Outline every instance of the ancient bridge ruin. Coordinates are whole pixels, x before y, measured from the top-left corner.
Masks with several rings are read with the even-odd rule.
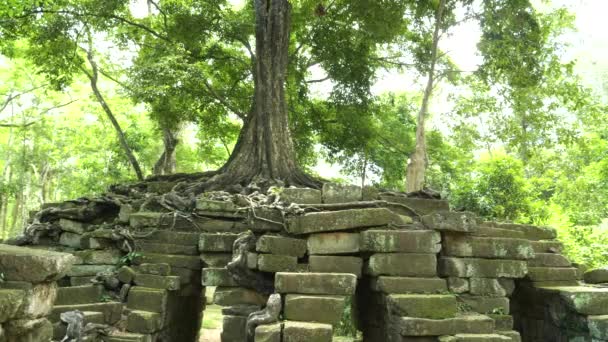
[[[337,325],[352,325],[362,332],[364,342],[486,341],[608,341],[608,288],[581,283],[581,271],[560,254],[562,246],[552,228],[479,221],[472,213],[450,211],[446,201],[426,198],[411,198],[399,193],[381,193],[372,189],[326,184],[322,190],[289,188],[272,190],[272,194],[234,195],[226,193],[207,193],[197,197],[191,213],[167,205],[174,183],[167,181],[149,181],[127,190],[120,201],[103,197],[47,205],[34,218],[22,247],[0,245],[0,324],[0,341],[51,341],[83,333],[82,341],[133,342],[155,341],[196,342],[205,305],[204,287],[217,286],[213,302],[224,307],[222,342],[330,342]],[[132,197],[134,189],[145,195]]]

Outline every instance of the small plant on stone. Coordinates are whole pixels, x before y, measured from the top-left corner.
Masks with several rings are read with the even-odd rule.
[[[5,277],[4,273],[0,272],[0,283],[1,283],[5,281]]]
[[[473,310],[472,306],[468,304],[463,302],[459,302],[457,305],[457,308],[459,312],[468,312],[473,311]]]
[[[505,315],[506,313],[504,309],[505,308],[494,308],[491,312],[492,314],[499,315]]]
[[[143,255],[140,253],[135,252],[131,252],[127,254],[120,258],[117,264],[117,268],[119,268],[123,266],[131,266],[134,260]]]
[[[102,295],[99,300],[101,302],[108,302],[113,301],[113,298],[111,296],[107,295]]]

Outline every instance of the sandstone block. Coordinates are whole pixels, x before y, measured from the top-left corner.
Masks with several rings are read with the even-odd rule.
[[[421,198],[411,198],[403,196],[398,196],[381,194],[379,199],[391,202],[398,203],[406,206],[412,209],[417,213],[421,215],[425,215],[430,214],[436,212],[442,212],[450,210],[448,201],[444,200],[429,199]]]
[[[442,257],[439,261],[439,269],[440,275],[444,276],[468,278],[473,277],[514,278],[523,278],[526,274],[528,269],[525,261],[509,260],[495,260],[487,259],[465,258]]]
[[[448,256],[469,257],[474,257],[496,259],[507,259],[524,260],[534,258],[534,252],[532,247],[528,240],[520,239],[475,237],[450,234],[445,234],[443,244],[443,254]]]
[[[305,295],[288,294],[285,299],[285,306],[284,311],[285,319],[295,321],[299,321],[323,323],[335,325],[341,320],[345,305],[345,298],[342,296]]]
[[[10,289],[0,289],[0,322],[4,322],[15,317],[18,313],[24,299],[25,291],[21,290]]]
[[[475,334],[492,333],[494,329],[494,323],[492,319],[486,316],[480,315],[464,315],[459,317],[438,320],[422,318],[406,317],[402,317],[397,320],[398,327],[402,336],[430,336],[453,335],[457,333],[470,333]]]
[[[128,284],[132,283],[136,275],[136,273],[134,269],[128,266],[123,266],[118,270],[117,277],[122,283]]]
[[[374,291],[386,293],[399,293],[403,294],[408,293],[430,293],[447,292],[446,280],[439,278],[418,278],[400,277],[380,276],[372,278],[371,283],[371,287]]]
[[[512,342],[512,339],[509,337],[497,334],[457,334],[453,336],[443,336],[439,337],[438,341],[441,342]]]
[[[59,287],[57,293],[55,305],[72,305],[92,303],[99,302],[103,294],[103,290],[102,286],[98,285],[88,284],[90,285],[77,286],[63,287]]]
[[[573,265],[561,254],[550,253],[536,253],[534,259],[528,261],[528,267],[569,267]]]
[[[310,294],[350,295],[354,294],[356,286],[356,276],[352,274],[334,273],[285,273],[281,272],[276,274],[275,279],[275,291],[279,293]]]
[[[5,325],[6,335],[9,339],[10,342],[48,341],[51,341],[53,334],[53,325],[45,318],[41,318],[37,319],[23,319],[10,321]]]
[[[167,264],[171,266],[171,268],[177,267],[181,268],[185,268],[195,270],[200,270],[202,267],[202,262],[198,256],[172,255],[168,255],[152,253],[146,253],[137,257],[133,261],[134,264],[139,265],[146,263],[151,264]]]
[[[451,292],[459,294],[469,292],[470,288],[469,280],[466,278],[448,277],[447,280],[448,287],[450,291]]]
[[[420,294],[390,294],[388,298],[393,313],[399,316],[416,317],[435,319],[453,318],[458,311],[456,297],[453,295],[442,295]]]
[[[91,224],[62,218],[60,218],[59,223],[60,226],[63,231],[78,234],[82,234],[91,229]]]
[[[148,333],[153,333],[160,330],[162,326],[161,314],[152,312],[142,311],[137,310],[133,310],[128,313],[127,319],[127,330],[130,332],[147,334]]]
[[[437,263],[435,254],[394,253],[378,253],[371,256],[366,271],[369,274],[375,276],[383,275],[411,277],[432,277],[436,276],[437,268]]]
[[[510,295],[511,291],[514,287],[513,280],[507,279],[500,281],[494,278],[469,278],[470,289],[470,293],[474,295],[480,296],[497,297],[504,297]],[[507,284],[506,289],[502,284]]]
[[[476,218],[474,214],[469,212],[446,212],[437,212],[422,216],[421,220],[424,225],[430,229],[442,231],[471,232],[476,226]]]
[[[360,249],[360,238],[359,233],[353,233],[335,232],[333,233],[323,233],[310,235],[307,242],[309,254],[313,255],[318,254],[336,254],[357,253]]]
[[[583,278],[585,282],[591,284],[608,283],[608,268],[598,268],[600,269],[596,269],[588,271],[584,273]]]
[[[232,257],[232,253],[201,253],[200,256],[204,267],[224,267],[231,261]]]
[[[228,287],[232,286],[236,287],[238,285],[231,276],[226,268],[204,268],[202,272],[202,286],[223,286]]]
[[[94,276],[100,272],[105,272],[114,269],[116,265],[75,265],[68,271],[67,275],[71,277],[75,277]]]
[[[327,232],[386,225],[392,222],[396,219],[396,214],[385,208],[367,208],[363,209],[352,209],[335,211],[317,212],[309,213],[299,216],[295,216],[287,219],[287,229],[289,233],[298,235],[305,234]]]
[[[419,253],[438,253],[441,249],[441,237],[438,232],[427,230],[412,231],[402,230],[381,230],[374,229],[361,232],[361,249],[367,251],[387,253],[396,252]]]
[[[322,189],[322,195],[323,203],[337,203],[356,202],[361,200],[362,196],[362,191],[360,187],[352,185],[347,185],[331,183],[324,183]]]
[[[59,244],[69,247],[77,249],[80,249],[82,246],[81,241],[82,235],[69,232],[65,232],[60,235]]]
[[[514,316],[503,314],[488,314],[488,316],[494,320],[495,324],[495,330],[500,331],[508,331],[513,329],[514,322],[513,317]]]
[[[535,281],[556,281],[575,280],[578,278],[577,273],[578,272],[576,268],[563,268],[541,267],[529,267],[527,276],[530,280]]]
[[[218,287],[214,294],[214,303],[218,305],[225,306],[231,306],[245,304],[256,305],[261,306],[266,304],[267,297],[255,291],[248,289],[237,287]]]
[[[297,257],[293,256],[286,255],[264,254],[258,254],[257,260],[258,264],[257,267],[260,271],[267,272],[292,272],[296,270],[297,262]]]
[[[317,273],[349,273],[353,274],[359,278],[361,276],[363,265],[362,259],[358,257],[344,256],[317,256],[309,256],[309,266],[310,272]]]
[[[247,341],[247,337],[246,328],[247,317],[238,316],[234,316],[225,315],[223,318],[223,327],[221,335],[221,341]]]
[[[488,314],[494,313],[497,314],[509,314],[509,299],[504,297],[488,297],[474,296],[463,295],[459,296],[460,301],[461,300],[470,307],[471,307],[472,311],[479,313]]]
[[[181,282],[180,277],[176,276],[165,276],[146,274],[137,274],[134,281],[136,285],[141,286],[148,288],[161,289],[171,291],[175,291],[181,289]]]
[[[17,290],[22,290],[24,294],[22,303],[15,317],[20,318],[26,318],[31,319],[40,318],[49,314],[57,297],[57,286],[55,282],[47,283],[33,284],[26,282],[5,281],[0,283],[0,289]]]
[[[164,276],[171,275],[171,267],[169,264],[165,263],[160,263],[152,264],[148,263],[144,263],[137,266],[135,266],[138,273],[139,273]]]
[[[162,313],[166,311],[167,299],[167,292],[164,290],[140,287],[134,287],[129,292],[127,304],[127,307],[132,310],[138,310],[158,313]]]
[[[232,252],[233,244],[239,234],[217,233],[204,233],[200,234],[199,249],[202,252]]]
[[[155,253],[160,254],[166,254],[189,255],[197,255],[199,254],[197,246],[187,245],[170,244],[166,243],[146,242],[142,242],[144,241],[138,243],[139,250],[143,252]]]
[[[115,249],[109,249],[107,250],[90,250],[78,251],[74,252],[74,255],[81,260],[79,260],[81,264],[96,265],[112,265],[117,264],[122,256],[122,254],[119,250]]]
[[[471,235],[476,236],[487,237],[508,238],[521,239],[525,239],[525,236],[523,232],[514,230],[498,228],[492,225],[489,225],[485,223],[481,223],[476,227],[472,230]]]
[[[302,322],[284,321],[283,338],[283,342],[331,342],[333,333],[332,326],[328,324]]]
[[[306,253],[307,248],[306,244],[306,240],[266,234],[259,238],[256,244],[256,251],[258,252],[275,254],[292,256],[299,257],[303,257]]]
[[[315,204],[322,203],[322,193],[320,190],[308,188],[282,188],[280,194],[280,198],[284,201],[289,203],[310,204]]]
[[[525,237],[530,240],[552,240],[557,238],[556,230],[550,227],[542,227],[529,225],[505,223],[501,223],[496,225],[498,228],[509,229],[523,232]]]
[[[577,312],[583,315],[602,315],[606,313],[606,309],[608,306],[608,289],[604,288],[599,288],[580,286],[573,286],[569,287],[547,287],[542,289],[548,291],[558,292],[561,298],[565,300],[567,304]]]
[[[281,342],[281,338],[282,324],[280,323],[273,324],[261,325],[255,328],[255,337],[254,342]]]
[[[588,316],[588,326],[591,337],[595,339],[602,340],[608,340],[608,315],[602,315],[598,316]]]
[[[537,253],[561,253],[563,249],[563,245],[560,241],[550,240],[541,240],[537,241],[530,241],[531,244],[536,254]]]

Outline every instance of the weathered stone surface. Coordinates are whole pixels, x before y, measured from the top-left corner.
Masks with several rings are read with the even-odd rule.
[[[558,292],[561,298],[565,300],[567,304],[579,313],[585,315],[601,315],[605,314],[608,307],[608,289],[604,288],[600,288],[580,286],[572,286],[570,287],[543,287],[542,289],[547,291]]]
[[[469,212],[437,212],[422,216],[421,220],[424,225],[430,229],[442,231],[469,232],[473,230],[476,226],[476,218],[474,214]]]
[[[379,292],[388,293],[406,294],[407,293],[432,293],[447,292],[446,280],[439,278],[418,278],[381,276],[372,278],[371,285],[372,290]]]
[[[449,211],[449,205],[448,201],[444,200],[440,200],[419,198],[409,198],[404,196],[400,196],[380,194],[380,199],[390,202],[398,203],[406,206],[412,209],[417,213],[421,215],[425,215],[437,212]]]
[[[458,297],[475,312],[484,314],[488,313],[492,313],[509,314],[509,299],[504,297],[488,297],[474,296],[462,295]]]
[[[167,299],[167,292],[163,290],[158,289],[146,288],[137,286],[131,289],[128,296],[127,307],[132,310],[138,310],[151,312],[162,313],[166,311]]]
[[[295,321],[299,321],[325,323],[334,325],[338,323],[342,317],[345,305],[345,298],[341,296],[307,295],[300,295],[288,294],[285,298],[285,306],[284,311],[285,319]]]
[[[116,265],[75,265],[68,271],[67,275],[71,277],[75,277],[94,276],[100,272],[105,272],[114,269]]]
[[[93,284],[92,283],[94,276],[84,276],[82,277],[69,277],[70,286],[80,286]]]
[[[572,267],[566,268],[537,267],[529,267],[527,276],[530,280],[535,281],[554,281],[573,280],[577,280],[577,269]]]
[[[561,254],[549,253],[536,253],[534,258],[528,261],[528,267],[568,267],[572,266],[570,262]]]
[[[332,326],[328,324],[316,323],[301,322],[285,321],[283,331],[283,342],[331,342],[333,333]]]
[[[487,314],[487,317],[488,316],[494,320],[495,324],[495,330],[500,331],[505,331],[512,330],[513,328],[514,323],[513,316],[504,314]]]
[[[541,240],[539,241],[532,241],[530,242],[533,248],[535,253],[561,253],[563,250],[563,244],[559,241]]]
[[[370,257],[366,272],[371,275],[376,276],[381,275],[398,276],[435,277],[437,270],[437,263],[435,254],[394,253],[377,253]]]
[[[310,204],[317,204],[322,203],[322,193],[320,190],[308,188],[282,188],[280,194],[280,198],[284,201],[289,203]]]
[[[90,249],[99,250],[115,248],[116,247],[113,240],[104,238],[98,238],[89,236],[90,233],[86,233],[82,235],[80,241],[81,249]]]
[[[154,241],[162,243],[196,246],[199,244],[200,237],[200,233],[193,233],[179,232],[171,230],[167,230],[159,229],[160,230],[149,231],[144,231],[146,237],[142,240],[150,241]]]
[[[21,290],[7,289],[0,289],[0,323],[7,321],[7,320],[15,318],[23,302],[25,295],[25,291]]]
[[[233,316],[238,316],[247,317],[252,313],[260,310],[261,309],[260,305],[244,304],[240,304],[238,305],[226,307],[222,307],[222,315]]]
[[[436,320],[423,318],[401,317],[397,321],[401,335],[406,336],[430,336],[453,335],[457,333],[470,333],[477,334],[492,333],[494,328],[494,323],[492,319],[486,316],[480,315],[465,315],[454,318]]]
[[[95,285],[91,284],[87,285],[80,286],[62,287],[58,288],[57,297],[54,305],[69,305],[82,304],[93,303],[101,301],[103,293],[103,289],[101,285]]]
[[[598,268],[600,269],[596,269],[588,271],[584,273],[583,278],[585,282],[591,284],[608,283],[608,268]]]
[[[267,272],[292,272],[296,270],[297,262],[297,257],[293,256],[286,255],[266,254],[258,254],[257,263],[258,263],[257,267],[260,271]]]
[[[16,315],[17,318],[26,318],[30,319],[35,318],[39,318],[48,315],[57,297],[57,285],[53,282],[47,283],[33,284],[26,282],[5,281],[0,283],[0,289],[22,290],[24,293],[24,297],[23,302]]]
[[[475,237],[452,234],[445,234],[443,244],[443,254],[448,256],[469,257],[474,257],[496,259],[507,259],[524,260],[534,258],[534,252],[532,247],[528,240],[505,238],[497,238]]]
[[[528,225],[519,224],[503,223],[497,223],[496,227],[505,229],[509,229],[523,232],[526,238],[532,240],[551,240],[557,238],[557,234],[555,229],[550,227],[543,227]]]
[[[492,225],[491,226],[484,224],[486,223],[481,223],[471,231],[471,235],[476,236],[487,237],[508,238],[521,239],[525,239],[525,235],[524,232],[507,229],[497,228]]]
[[[197,246],[187,245],[170,244],[166,243],[146,242],[140,241],[142,242],[138,242],[138,247],[141,252],[145,252],[163,254],[193,255],[199,255]]]
[[[115,249],[109,249],[105,250],[91,250],[77,251],[73,254],[78,258],[81,264],[96,265],[100,265],[117,264],[122,256],[122,254],[119,250]]]
[[[230,201],[213,200],[205,198],[199,198],[196,202],[196,209],[201,211],[218,212],[237,212],[240,208],[234,203]]]
[[[202,252],[232,252],[233,244],[239,234],[219,233],[204,233],[200,234],[199,249]]]
[[[359,252],[360,248],[360,237],[358,233],[353,233],[335,232],[333,233],[327,233],[313,234],[308,237],[308,241],[307,243],[309,254],[313,255],[318,254],[342,254]]]
[[[597,339],[604,340],[608,340],[608,315],[602,315],[598,316],[588,316],[588,326],[591,337]]]
[[[266,234],[259,238],[256,244],[256,251],[258,252],[292,256],[299,257],[303,257],[306,253],[307,247],[306,240]]]
[[[361,258],[349,256],[318,256],[309,256],[309,268],[310,272],[319,273],[349,273],[353,274],[359,278],[361,275],[363,267],[363,262]]]
[[[274,324],[261,325],[255,328],[255,337],[254,342],[281,342],[282,323],[276,323]]]
[[[450,292],[457,293],[457,294],[469,292],[470,288],[469,284],[469,280],[466,278],[448,277],[447,280],[447,284],[450,291]]]
[[[231,276],[226,268],[204,268],[202,272],[202,286],[223,286],[227,287],[234,286],[238,286],[238,285]]]
[[[2,272],[5,280],[20,281],[26,281],[36,283],[54,281],[64,276],[68,270],[77,259],[69,254],[26,248],[0,244],[0,269]]]
[[[137,310],[133,310],[128,313],[127,319],[127,330],[131,332],[138,333],[152,333],[157,331],[161,329],[162,323],[161,315],[158,313]]]
[[[221,335],[221,341],[247,341],[246,327],[247,317],[237,316],[233,316],[225,315],[223,318],[223,327]]]
[[[439,273],[443,276],[467,278],[474,277],[511,278],[523,278],[526,274],[528,269],[525,261],[509,260],[499,260],[468,258],[463,258],[443,257],[439,259]]]
[[[512,339],[509,337],[497,334],[457,334],[453,336],[443,336],[439,337],[438,341],[441,342],[512,342]]]
[[[117,277],[122,283],[129,284],[133,281],[136,275],[136,273],[134,269],[128,266],[123,266],[118,270],[117,275]]]
[[[392,294],[388,296],[388,300],[391,305],[391,309],[393,313],[399,316],[416,317],[435,319],[441,319],[454,317],[458,309],[455,295],[414,294]]]
[[[322,189],[322,195],[323,203],[337,203],[356,202],[361,200],[362,196],[362,191],[360,187],[352,185],[348,185],[332,183],[324,183]]]
[[[181,282],[180,277],[176,276],[165,276],[146,274],[137,274],[134,281],[136,285],[145,287],[149,288],[162,289],[170,291],[174,291],[179,290],[181,286]]]
[[[441,249],[441,237],[438,232],[427,230],[414,231],[400,230],[381,230],[373,229],[361,232],[361,250],[366,251],[381,252],[385,253],[396,252],[419,253],[438,253]]]
[[[5,325],[6,334],[10,342],[51,341],[53,334],[53,325],[45,318],[33,319],[35,320],[27,319],[14,320],[9,322]]]
[[[354,294],[356,286],[356,276],[352,274],[334,273],[290,273],[278,272],[275,277],[275,291],[279,293],[308,294],[352,295]]]
[[[258,253],[248,252],[247,255],[247,267],[250,269],[257,269],[258,261]]]
[[[165,263],[157,263],[153,264],[149,263],[144,263],[137,266],[136,266],[135,270],[139,273],[157,275],[165,276],[167,275],[171,275],[171,267],[169,264]]]
[[[474,295],[480,296],[497,297],[504,297],[510,295],[511,291],[514,287],[513,280],[508,280],[506,279],[501,282],[497,279],[493,278],[470,278],[469,281],[470,290],[469,292]],[[503,288],[503,284],[508,285]]]
[[[361,228],[386,225],[392,222],[396,219],[396,214],[385,208],[367,208],[363,209],[354,209],[335,211],[309,213],[299,216],[295,216],[287,219],[287,228],[288,232],[296,235],[354,229],[355,228]]]
[[[231,261],[232,257],[232,253],[202,253],[200,256],[204,267],[224,267]]]
[[[77,234],[82,234],[87,231],[91,229],[91,224],[86,223],[67,219],[63,218],[62,217],[59,221],[60,228],[64,231],[69,232]]]
[[[151,253],[146,253],[137,257],[133,261],[134,264],[139,265],[146,263],[151,264],[159,264],[163,263],[168,264],[172,267],[178,267],[190,269],[195,270],[200,270],[202,267],[202,262],[198,256],[172,255],[167,255]]]
[[[226,306],[232,306],[236,305],[245,304],[257,305],[261,306],[266,304],[267,297],[263,295],[252,290],[238,287],[218,287],[214,294],[214,301],[217,305]]]
[[[102,303],[81,304],[75,305],[55,305],[52,310],[48,318],[54,322],[58,322],[60,319],[60,314],[68,311],[79,310],[83,312],[90,311],[99,312],[103,313],[104,323],[109,324],[113,324],[120,320],[123,308],[122,303],[116,302],[104,302]]]
[[[60,235],[59,244],[63,245],[64,246],[71,247],[76,249],[80,249],[82,246],[81,241],[82,235],[69,232],[65,232]]]

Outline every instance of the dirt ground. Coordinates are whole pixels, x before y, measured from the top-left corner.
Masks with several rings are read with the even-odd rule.
[[[221,330],[219,329],[202,329],[200,338],[199,342],[220,342],[220,334]]]

